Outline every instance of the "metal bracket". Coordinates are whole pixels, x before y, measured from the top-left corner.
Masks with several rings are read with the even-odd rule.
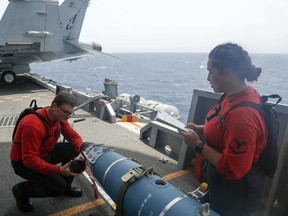
[[[126,174],[121,177],[123,178],[121,178],[123,182],[128,182],[129,180],[129,183],[133,183],[135,180],[140,178],[144,176],[144,175],[149,176],[153,175],[153,168],[151,167],[147,168],[147,169],[141,166],[142,167],[135,167],[135,168],[128,170],[130,171],[126,173]]]
[[[114,147],[110,147],[104,148],[101,149],[96,151],[94,150],[95,146],[101,146],[105,144],[93,144],[88,147],[83,151],[81,152],[84,154],[86,158],[90,163],[95,164],[96,160],[104,153],[110,151],[114,149]]]
[[[201,206],[198,210],[198,213],[202,216],[210,216],[210,204],[209,203],[205,203],[202,205]]]

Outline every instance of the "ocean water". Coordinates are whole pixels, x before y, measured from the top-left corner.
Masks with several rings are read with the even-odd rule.
[[[146,99],[153,100],[176,106],[180,112],[180,116],[179,120],[186,122],[187,121],[193,90],[194,88],[212,91],[209,83],[207,80],[207,74],[206,66],[208,53],[116,53],[111,54],[125,61],[116,60],[112,58],[100,56],[91,56],[86,59],[69,62],[67,61],[57,61],[45,63],[36,63],[31,65],[32,72],[37,73],[55,81],[82,91],[88,93],[102,92],[105,88],[103,83],[105,78],[116,80],[118,84],[118,94],[124,93],[137,94]],[[288,104],[288,55],[278,54],[251,54],[252,63],[262,68],[262,73],[257,82],[251,83],[261,94],[270,94],[275,93],[281,95],[283,99],[281,103]]]

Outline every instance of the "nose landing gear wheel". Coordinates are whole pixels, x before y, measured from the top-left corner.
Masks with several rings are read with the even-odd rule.
[[[15,83],[16,79],[16,76],[14,72],[10,71],[5,71],[7,72],[3,72],[2,77],[2,81],[3,79],[4,83],[9,84]]]

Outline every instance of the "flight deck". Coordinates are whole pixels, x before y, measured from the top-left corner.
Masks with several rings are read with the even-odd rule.
[[[40,107],[49,106],[56,93],[59,89],[72,91],[77,95],[79,103],[74,115],[69,119],[70,123],[83,138],[84,142],[93,142],[96,146],[96,158],[105,153],[111,154],[115,161],[110,164],[104,174],[100,178],[100,183],[109,178],[113,185],[116,179],[107,176],[115,173],[115,178],[120,169],[126,169],[125,165],[120,165],[120,161],[128,161],[132,167],[131,172],[136,173],[133,177],[142,176],[146,173],[146,180],[142,182],[144,189],[148,188],[156,182],[158,187],[140,202],[139,215],[146,215],[141,213],[155,192],[160,200],[174,193],[179,193],[179,197],[174,199],[162,210],[161,214],[151,214],[155,215],[169,215],[169,209],[182,199],[192,199],[188,193],[198,188],[200,183],[196,174],[196,165],[193,150],[188,148],[177,134],[177,130],[158,121],[139,118],[137,121],[125,121],[114,113],[113,101],[102,101],[104,97],[100,95],[89,97],[83,93],[69,87],[61,86],[55,89],[55,83],[50,80],[32,78],[30,74],[19,77],[14,85],[1,83],[0,88],[0,147],[1,175],[0,182],[1,186],[0,215],[23,215],[17,208],[11,189],[18,182],[23,180],[13,172],[9,157],[13,130],[16,121],[21,111],[30,105],[31,100],[35,99]],[[111,188],[103,188],[96,179],[100,196],[95,200],[93,187],[88,174],[86,172],[74,178],[74,185],[81,188],[85,194],[79,198],[72,198],[63,196],[47,198],[31,198],[35,210],[24,215],[51,215],[55,216],[66,215],[114,216],[117,208],[114,192],[112,187],[112,199],[109,195]],[[278,138],[279,144],[279,160],[278,169],[273,179],[267,179],[267,186],[259,208],[252,216],[269,215],[277,216],[288,215],[287,206],[287,186],[286,181],[288,172],[285,168],[287,163],[287,140],[288,106],[279,104],[277,111],[280,121]],[[194,90],[189,113],[188,121],[200,124],[209,108],[217,102],[219,95],[199,90]],[[140,198],[140,192],[144,193],[142,189],[133,189],[129,194],[128,203]],[[96,176],[103,171],[103,166],[96,168],[92,166],[92,175]],[[126,171],[121,175],[124,179],[131,175]],[[120,110],[122,115],[125,110],[125,106],[115,109]],[[112,171],[115,164],[120,166],[119,170]],[[170,192],[165,188],[158,193],[159,187],[167,188],[172,188]],[[142,166],[146,168],[142,174],[142,167],[139,174],[137,169]],[[194,210],[195,215],[201,215],[198,211]],[[153,208],[160,207],[153,202]],[[153,169],[154,176],[150,176]],[[150,178],[157,178],[151,182]],[[196,201],[197,206],[201,204]],[[136,206],[132,204],[131,209]],[[191,208],[190,204],[185,206]],[[119,181],[116,182],[119,188]],[[214,215],[212,210],[210,215]]]

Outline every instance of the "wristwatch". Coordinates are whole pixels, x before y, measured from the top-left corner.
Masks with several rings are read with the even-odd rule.
[[[201,142],[199,143],[195,146],[195,152],[201,154],[203,150],[204,145],[205,144]]]

